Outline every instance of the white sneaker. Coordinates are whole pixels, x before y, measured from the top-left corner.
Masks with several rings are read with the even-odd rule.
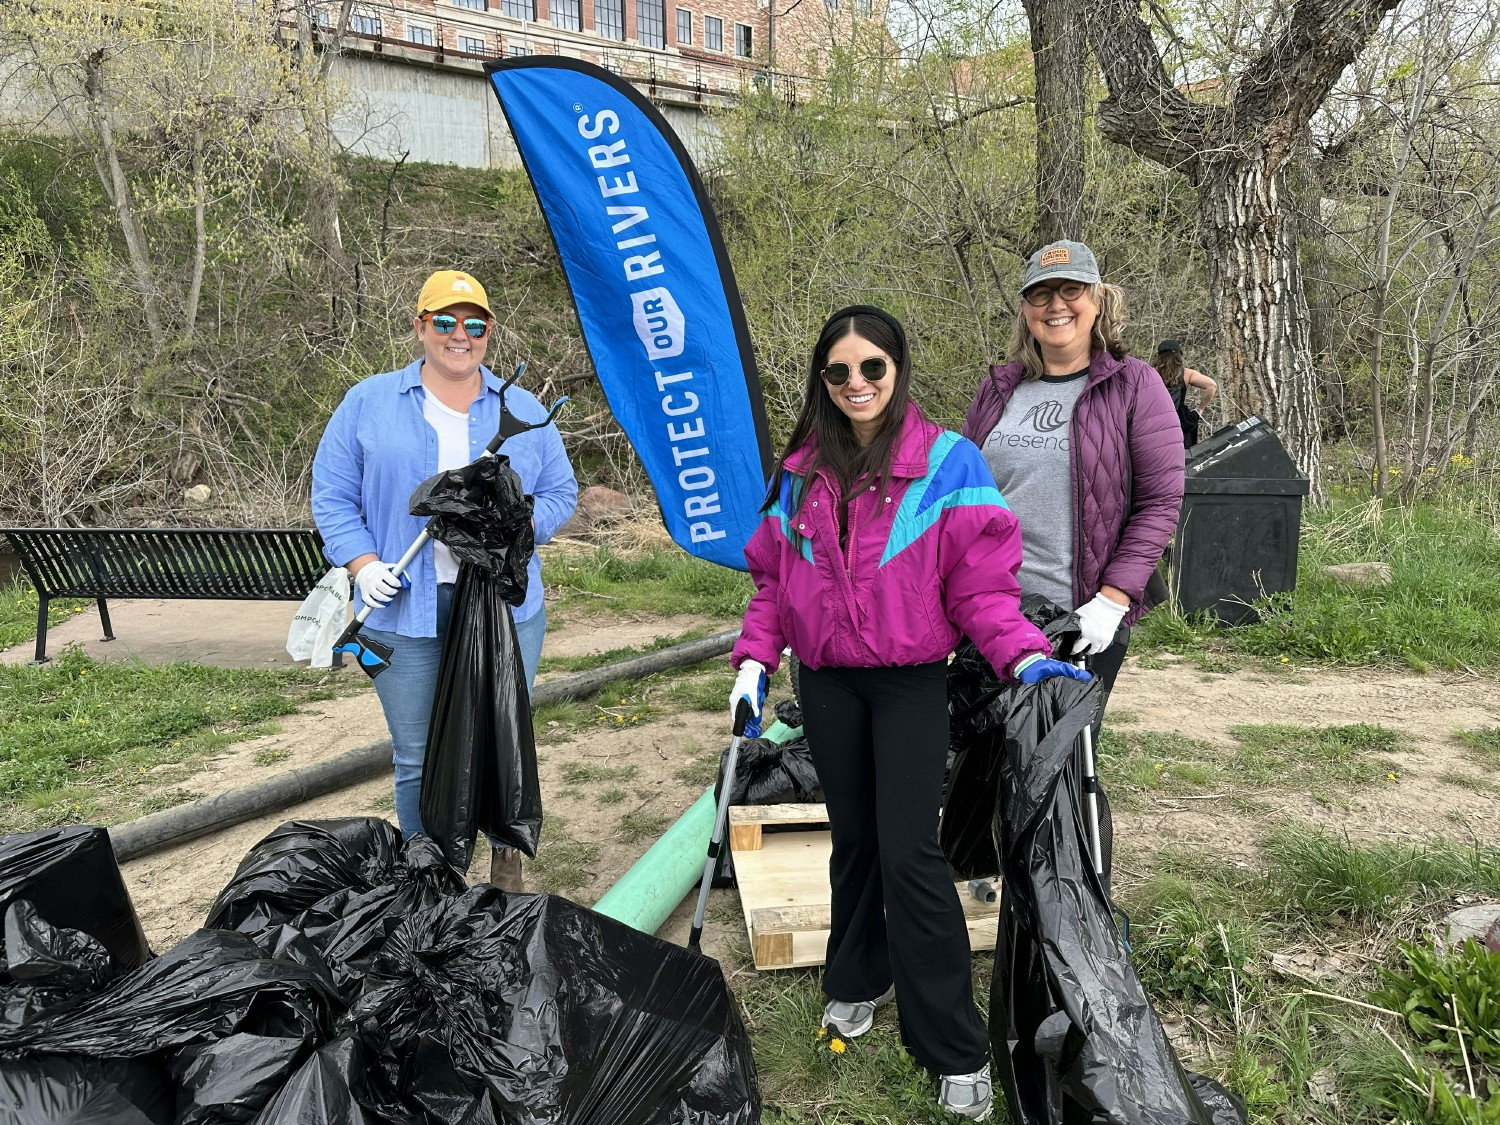
[[[993,1094],[988,1063],[974,1073],[941,1076],[940,1103],[942,1107],[969,1120],[980,1122],[989,1119],[993,1106]]]
[[[873,1001],[847,1003],[839,1001],[830,1001],[825,1007],[822,1026],[836,1033],[844,1039],[853,1039],[866,1033],[872,1026],[876,1009],[892,1000],[895,994],[894,984]]]

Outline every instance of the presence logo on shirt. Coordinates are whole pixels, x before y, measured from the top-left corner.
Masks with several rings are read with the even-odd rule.
[[[1045,401],[1037,404],[1029,409],[1019,421],[1023,424],[1029,421],[1037,433],[1052,433],[1068,424],[1069,419],[1059,401]]]

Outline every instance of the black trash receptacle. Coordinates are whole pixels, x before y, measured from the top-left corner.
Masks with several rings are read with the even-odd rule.
[[[1170,581],[1184,614],[1208,609],[1225,624],[1240,624],[1257,618],[1251,603],[1258,597],[1295,589],[1302,498],[1309,493],[1309,479],[1300,472],[1272,429],[1257,416],[1220,430],[1190,450],[1185,467],[1185,492],[1180,520],[1171,550]]]

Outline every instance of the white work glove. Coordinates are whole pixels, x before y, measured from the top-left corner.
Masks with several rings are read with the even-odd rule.
[[[382,561],[377,560],[364,564],[354,576],[354,582],[364,603],[380,607],[388,605],[397,592],[401,589],[401,579],[393,573],[390,565]]]
[[[1127,604],[1120,604],[1099,592],[1093,599],[1076,610],[1080,628],[1080,637],[1073,647],[1071,655],[1092,655],[1101,652],[1112,644],[1121,622],[1131,607]]]
[[[758,719],[761,713],[766,673],[765,666],[756,660],[746,658],[741,662],[729,700],[730,723],[734,722],[740,698],[747,698],[751,703],[753,715]]]

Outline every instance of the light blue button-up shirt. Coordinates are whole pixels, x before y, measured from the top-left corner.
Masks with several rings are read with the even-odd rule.
[[[312,478],[312,512],[330,562],[341,566],[368,552],[394,564],[422,531],[427,520],[408,514],[409,497],[418,484],[438,472],[438,436],[422,415],[426,392],[420,378],[421,359],[404,368],[368,377],[350,389],[330,419],[315,454]],[[546,543],[577,507],[577,482],[555,425],[511,437],[500,449],[518,475],[525,492],[533,496],[537,546]],[[405,573],[410,585],[388,607],[374,609],[367,623],[372,627],[418,638],[436,636],[436,581],[432,550],[424,547]],[[498,429],[501,380],[489,369],[481,366],[483,390],[468,411],[471,457],[479,457]],[[516,621],[527,620],[542,608],[540,556],[534,554],[529,564],[526,600],[512,612]],[[548,413],[532,394],[514,385],[506,393],[506,405],[521,421],[540,422]],[[356,610],[363,607],[356,589]]]

